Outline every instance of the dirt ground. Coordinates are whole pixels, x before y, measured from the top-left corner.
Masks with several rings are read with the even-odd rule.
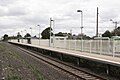
[[[37,74],[37,70],[32,65],[28,63],[19,56],[15,51],[10,48],[13,46],[7,46],[7,44],[5,43],[0,43],[0,60],[1,66],[0,64],[1,70],[0,69],[1,73],[1,78],[4,79],[5,77],[5,80],[24,80],[22,79],[27,80],[36,80],[40,79],[40,80],[44,79],[42,75],[38,73]]]
[[[33,58],[24,52],[23,52],[18,49],[17,48],[17,47],[12,45],[8,43],[2,42],[0,42],[0,79],[11,80],[75,80],[65,75],[54,69],[39,61]]]

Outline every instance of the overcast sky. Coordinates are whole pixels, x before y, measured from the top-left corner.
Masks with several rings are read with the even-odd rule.
[[[120,4],[119,0],[0,0],[0,36],[2,36],[5,34],[12,35],[16,35],[18,31],[19,32],[23,31],[23,34],[25,34],[25,30],[30,33],[30,29],[28,28],[32,27],[32,34],[34,35],[38,35],[38,29],[39,29],[37,25],[41,25],[41,31],[47,27],[49,26],[49,18],[51,17],[54,19],[55,23],[55,32],[70,32],[71,29],[73,34],[77,34],[80,33],[80,13],[77,12],[78,9],[83,11],[84,25],[83,23],[84,28],[83,30],[84,34],[86,34],[90,36],[94,36],[95,35],[96,23],[96,17],[97,7],[99,7],[99,33],[103,33],[106,30],[112,30],[114,27],[112,22],[110,22],[110,19],[112,19],[115,21],[116,21],[120,22]],[[119,27],[119,24],[118,25]]]

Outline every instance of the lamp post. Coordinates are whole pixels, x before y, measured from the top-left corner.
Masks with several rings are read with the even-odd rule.
[[[28,30],[24,30],[25,32],[24,38],[25,36],[26,38],[27,31]]]
[[[18,38],[18,42],[20,42],[20,32],[18,32],[17,35]]]
[[[82,41],[83,37],[83,31],[82,33],[83,27],[83,14],[82,10],[77,10],[77,12],[81,13],[81,28],[80,26],[81,30],[81,52],[83,49],[83,45]]]
[[[25,28],[24,32],[25,30],[24,40],[26,43],[26,39],[27,31]]]
[[[51,20],[53,21],[53,48],[55,45],[55,29],[54,31],[55,25],[55,20]]]
[[[32,37],[32,28],[30,26],[31,32],[31,39]]]
[[[51,44],[51,30],[52,28],[51,29],[52,21],[55,21],[51,19],[53,18],[50,18],[50,34],[49,45],[50,48]]]
[[[21,35],[22,41],[21,41],[23,44],[23,31],[21,31],[22,37]]]
[[[113,21],[112,19],[109,20],[113,22],[114,25],[115,23],[115,30],[117,27],[118,22],[117,21]]]
[[[39,47],[40,45],[40,25],[36,25],[39,27]]]
[[[83,25],[83,14],[82,10],[78,10],[76,11],[81,13],[81,28],[80,26],[81,30],[81,40],[82,38],[83,31],[82,33]]]
[[[111,18],[110,21],[112,21],[113,25],[115,24],[115,29],[117,29],[117,26],[118,22],[117,21],[113,21]],[[117,36],[116,31],[113,32],[115,32],[115,36]]]

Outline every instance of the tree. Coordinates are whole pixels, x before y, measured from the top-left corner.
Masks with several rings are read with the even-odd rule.
[[[42,31],[41,36],[42,34],[42,39],[50,39],[50,27],[46,28],[46,29]],[[52,31],[52,27],[51,30],[51,35],[53,35]]]
[[[32,36],[28,33],[23,37],[28,38],[26,37],[30,37]]]
[[[13,35],[13,36],[8,37],[8,39],[17,39],[17,37]]]
[[[3,41],[7,41],[8,39],[8,35],[6,33],[3,37]]]
[[[87,40],[92,39],[90,37],[84,34],[78,34],[77,37],[77,39],[81,39],[82,36],[82,39]]]
[[[17,38],[21,38],[22,37],[18,31]]]
[[[86,35],[83,35],[83,39],[86,40],[90,40],[92,38]]]
[[[111,36],[120,36],[120,26],[118,27],[111,32]]]
[[[115,29],[114,30],[115,35],[120,36],[120,27],[118,27]]]
[[[108,30],[106,30],[102,35],[102,37],[107,37],[111,38],[112,35],[110,31]]]

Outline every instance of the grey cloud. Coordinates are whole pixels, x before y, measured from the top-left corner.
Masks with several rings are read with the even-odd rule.
[[[26,15],[28,11],[27,12],[26,8],[22,7],[18,7],[12,6],[14,7],[6,8],[2,8],[4,9],[0,8],[1,12],[0,15],[1,17],[5,16],[9,16],[7,17],[12,16],[17,16],[18,17],[19,16]]]
[[[7,15],[12,16],[17,16],[26,15],[27,13],[27,9],[24,7],[17,7],[13,6],[15,7],[10,8],[7,14]]]
[[[0,0],[0,6],[7,6],[12,4],[17,0]]]
[[[49,17],[46,15],[39,15],[35,14],[37,15],[26,15],[21,17],[21,21],[22,21],[26,24],[30,24],[28,25],[32,24],[31,25],[43,24],[47,24],[49,21]]]
[[[107,10],[109,9],[107,9],[105,9],[99,14],[102,20],[100,21],[104,22],[109,21],[111,19],[115,19],[119,16],[118,12],[119,14],[118,10],[112,9]]]
[[[25,5],[24,1],[20,0],[0,0],[0,11],[1,11],[0,15],[1,17],[4,16],[9,16],[7,17],[12,16],[19,16],[27,14],[28,11],[29,13],[29,10],[27,6],[28,5]]]
[[[79,33],[80,32],[79,28],[74,28],[80,26],[80,13],[77,13],[76,9],[80,9],[83,11],[84,15],[84,32],[91,35],[95,33],[94,30],[95,30],[96,22],[96,9],[97,3],[98,5],[100,1],[96,0],[70,0],[58,0],[60,1],[52,0],[43,0],[45,1],[39,0],[0,0],[0,26],[1,32],[5,33],[5,28],[6,30],[6,32],[11,30],[7,30],[11,28],[14,33],[15,29],[17,31],[28,27],[31,26],[39,24],[44,24],[49,25],[49,18],[52,16],[55,21],[55,27],[56,31],[69,31],[70,29],[74,29],[74,31]],[[102,25],[99,26],[106,26],[105,24],[108,24],[110,18],[117,19],[119,20],[120,15],[119,15],[119,6],[117,6],[118,8],[116,8],[114,9],[107,6],[109,4],[110,4],[114,1],[111,1],[111,3],[107,3],[101,4],[101,2],[99,6],[105,6],[102,8],[100,8],[99,16],[100,22],[100,24],[104,24]],[[118,0],[117,2],[119,2]],[[116,9],[118,10],[115,10]]]
[[[1,12],[0,13],[0,17],[5,15],[6,14],[6,10],[4,8],[0,6],[0,10]]]

